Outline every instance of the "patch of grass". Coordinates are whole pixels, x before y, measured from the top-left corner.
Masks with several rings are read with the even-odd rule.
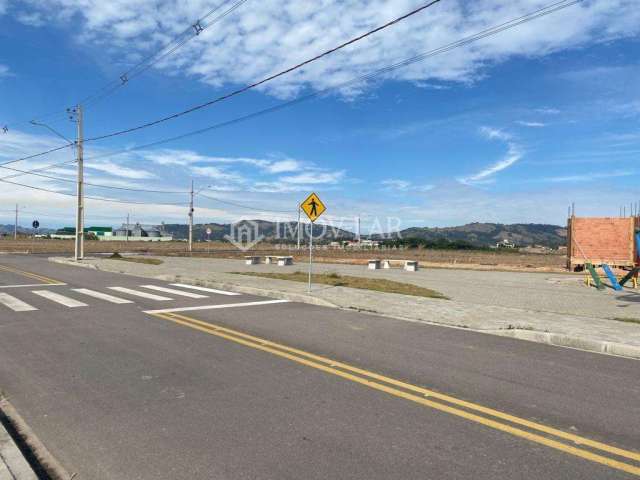
[[[154,265],[159,265],[163,263],[163,260],[158,259],[154,258],[136,257],[125,257],[121,256],[118,252],[117,252],[106,258],[113,260],[117,260],[135,263]]]
[[[632,323],[639,324],[640,326],[640,319],[631,317],[615,317],[611,319],[613,320],[628,323]]]
[[[339,286],[383,292],[388,293],[393,293],[423,297],[441,299],[447,299],[449,298],[434,290],[410,284],[384,279],[378,279],[344,275],[340,275],[336,273],[329,273],[325,274],[316,274],[312,275],[312,282],[318,284],[322,284],[334,286]],[[293,273],[273,273],[233,272],[242,275],[255,276],[265,278],[304,282],[308,282],[308,274],[305,272],[298,271]]]

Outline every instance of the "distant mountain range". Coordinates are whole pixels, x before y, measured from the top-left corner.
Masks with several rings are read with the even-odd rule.
[[[211,229],[210,239],[219,241],[224,240],[226,236],[230,235],[235,238],[239,236],[238,232],[244,227],[255,228],[259,236],[268,241],[296,241],[297,222],[288,222],[278,223],[260,220],[247,221],[239,222],[233,225],[234,233],[231,233],[232,229],[230,224],[209,223],[207,224],[197,224],[193,226],[193,236],[194,240],[206,240],[208,237],[206,233],[207,228]],[[337,240],[349,240],[355,237],[354,233],[339,228],[327,227],[325,233],[323,233],[324,227],[320,224],[314,225],[314,238],[322,234],[323,239],[332,241]],[[188,238],[188,225],[180,224],[164,224],[165,231],[176,239],[184,239]],[[308,232],[303,229],[300,238],[307,238]]]
[[[508,240],[519,246],[539,245],[554,248],[566,245],[567,233],[566,228],[557,225],[537,224],[470,223],[465,225],[453,227],[415,227],[406,229],[386,236],[394,239],[399,238],[407,239],[416,238],[431,241],[442,240],[466,242],[478,247],[494,246],[500,240]],[[256,220],[233,225],[236,231],[244,225],[252,227],[256,224],[259,235],[268,241],[295,242],[297,222],[281,223]],[[212,228],[210,239],[220,241],[231,233],[231,224],[208,223],[194,225],[194,241],[207,240],[206,228]],[[355,239],[355,233],[346,230],[315,224],[314,237],[322,236],[323,241],[350,240]],[[188,235],[188,226],[184,224],[164,224],[165,231],[176,239],[186,239]],[[13,225],[0,225],[0,234],[8,235],[13,234]],[[22,234],[32,234],[34,229],[19,227],[18,232]],[[55,229],[40,228],[37,232],[41,234],[54,233]],[[308,231],[303,231],[302,239],[308,237]],[[372,235],[370,239],[380,239],[381,235]]]
[[[8,225],[0,225],[0,234],[6,235],[7,234],[14,234],[14,224]],[[18,231],[19,234],[33,234],[34,230],[31,228],[27,228],[19,226]],[[56,229],[40,228],[37,233],[40,234],[45,234],[52,233],[56,231]]]
[[[567,231],[565,227],[545,224],[512,224],[508,225],[492,223],[471,223],[462,226],[450,227],[418,227],[406,229],[399,232],[401,238],[417,238],[429,240],[445,239],[451,241],[464,241],[476,246],[482,247],[493,246],[501,240],[508,240],[518,246],[527,246],[538,245],[553,248],[566,245]],[[396,238],[397,234],[391,236]]]
[[[501,240],[508,240],[519,246],[527,246],[538,245],[555,248],[566,244],[567,229],[556,225],[536,224],[519,224],[472,223],[461,226],[451,227],[419,227],[409,228],[387,236],[393,238],[417,238],[427,240],[445,239],[451,241],[463,241],[479,247],[493,246]],[[257,232],[267,240],[273,240],[284,239],[295,240],[296,222],[277,224],[273,222],[257,220],[251,223],[259,226]],[[230,234],[232,227],[228,224],[211,223],[194,225],[194,240],[203,240],[207,239],[206,228],[212,229],[210,240],[223,240],[225,236]],[[355,238],[355,233],[346,230],[329,227],[323,237],[324,241],[347,240]],[[183,224],[166,224],[164,229],[176,239],[185,239],[188,235],[188,226]],[[320,235],[324,227],[318,223],[314,228],[314,235]],[[379,239],[380,235],[372,235],[371,239]],[[233,226],[236,230],[243,224]]]

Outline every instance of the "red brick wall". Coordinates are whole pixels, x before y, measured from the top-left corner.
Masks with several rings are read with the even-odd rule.
[[[570,237],[571,244],[569,250],[571,263],[584,263],[585,258],[595,264],[606,263],[617,265],[631,264],[634,260],[634,242],[633,233],[634,219],[627,217],[620,218],[614,217],[588,218],[573,217],[570,221],[571,232]]]

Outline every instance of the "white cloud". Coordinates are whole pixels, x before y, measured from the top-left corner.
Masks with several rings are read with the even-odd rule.
[[[588,182],[608,178],[616,178],[621,177],[636,176],[640,174],[638,171],[615,171],[611,172],[595,172],[580,174],[563,176],[549,177],[542,180],[555,183],[584,182]]]
[[[317,54],[354,36],[397,17],[416,6],[408,0],[363,0],[351,2],[328,0],[305,2],[298,0],[264,0],[245,4],[222,21],[207,29],[180,50],[180,54],[169,57],[156,67],[170,74],[181,74],[197,78],[212,86],[249,83]],[[500,0],[481,0],[473,3],[460,0],[450,0],[436,5],[359,43],[262,87],[265,92],[282,97],[289,97],[308,87],[317,90],[337,85],[346,80],[446,44],[491,26],[536,10],[543,4],[538,0],[511,2]],[[554,52],[637,34],[640,30],[640,11],[635,0],[591,0],[468,46],[388,74],[395,79],[431,85],[449,82],[471,82],[485,75],[487,66],[505,61],[514,56],[542,56]],[[29,9],[21,14],[39,14],[65,25],[80,23],[79,44],[92,44],[99,48],[105,62],[148,54],[165,43],[211,7],[203,0],[177,2],[170,0],[28,0]],[[347,93],[358,93],[364,86],[353,84]]]
[[[16,15],[17,20],[22,23],[34,27],[40,27],[45,24],[45,20],[40,12],[21,12]]]
[[[214,180],[218,182],[229,183],[236,183],[240,184],[243,183],[247,180],[240,175],[234,172],[229,172],[214,166],[207,166],[201,167],[195,166],[190,168],[190,171],[196,175]]]
[[[546,123],[531,121],[522,121],[518,120],[520,121],[516,121],[516,123],[522,126],[528,127],[531,128],[542,128],[546,126],[547,125]]]
[[[345,172],[343,171],[326,172],[314,171],[309,171],[296,175],[280,177],[278,181],[290,184],[302,184],[306,185],[325,184],[336,184],[344,178]]]
[[[462,177],[457,180],[461,183],[470,185],[493,181],[492,176],[497,173],[510,167],[516,163],[522,158],[524,154],[520,146],[512,140],[512,136],[508,133],[502,130],[489,127],[480,127],[480,133],[490,140],[499,140],[507,144],[507,153],[502,159],[486,167],[480,171],[470,176]]]
[[[296,160],[290,159],[286,159],[284,160],[276,161],[266,166],[266,170],[270,173],[275,173],[273,174],[282,173],[293,172],[301,170],[303,167],[303,163]]]
[[[543,108],[539,108],[535,109],[535,112],[538,113],[548,115],[557,115],[561,113],[562,112],[558,109],[549,107],[541,107]]]
[[[400,179],[386,179],[380,182],[384,189],[388,191],[405,192],[413,191],[416,192],[426,192],[431,190],[435,187],[429,184],[423,185],[417,185],[409,181]]]
[[[134,179],[145,179],[156,178],[155,174],[146,170],[126,167],[110,161],[104,161],[96,162],[90,161],[92,162],[85,162],[85,168],[91,170],[96,170],[104,172],[112,176]]]
[[[0,78],[12,76],[13,75],[10,70],[8,66],[1,64],[0,65]]]

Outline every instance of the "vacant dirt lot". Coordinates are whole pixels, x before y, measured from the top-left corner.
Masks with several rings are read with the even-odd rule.
[[[425,265],[448,268],[464,268],[488,270],[563,271],[565,266],[566,256],[556,254],[536,254],[507,251],[465,251],[420,249],[402,250],[334,250],[320,246],[314,253],[315,261],[329,263],[364,264],[371,258],[407,259],[418,260]],[[85,254],[134,252],[154,255],[181,256],[187,254],[187,242],[115,242],[85,241]],[[308,250],[302,249],[298,251],[294,247],[262,244],[247,252],[241,251],[224,242],[212,242],[210,243],[195,243],[193,256],[220,258],[241,258],[247,254],[266,255],[291,255],[299,263],[308,257]],[[0,252],[42,253],[51,254],[72,254],[74,246],[73,240],[19,239],[0,239]]]

